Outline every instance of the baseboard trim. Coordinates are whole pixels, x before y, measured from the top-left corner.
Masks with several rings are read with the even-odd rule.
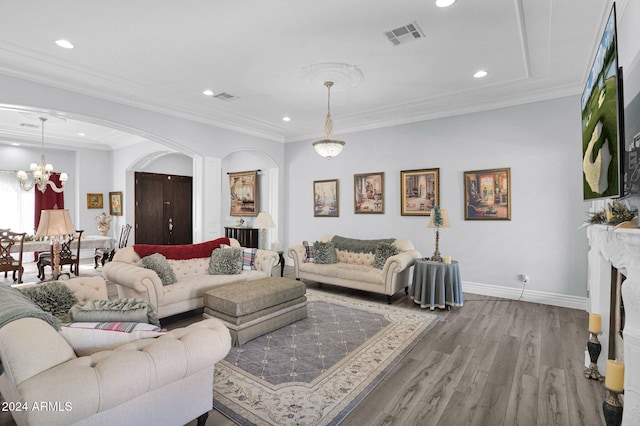
[[[522,301],[537,303],[582,310],[587,310],[588,304],[588,298],[538,291],[526,288],[522,297]],[[469,282],[463,281],[463,292],[495,297],[519,300],[522,293],[522,289],[512,288],[487,284]]]

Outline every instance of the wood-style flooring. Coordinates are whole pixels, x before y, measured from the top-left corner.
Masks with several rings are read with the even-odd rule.
[[[465,293],[465,307],[433,311],[442,318],[399,364],[341,424],[345,426],[402,425],[475,425],[488,426],[511,425],[605,425],[601,407],[606,395],[603,384],[583,377],[585,348],[588,337],[588,314],[584,311]],[[309,282],[309,288],[387,303],[384,296]],[[169,328],[179,327],[201,319],[201,310],[165,319],[162,326]],[[235,424],[213,409],[207,421],[208,426],[226,426]],[[392,305],[421,309],[402,292],[392,299]],[[80,268],[80,274],[96,274],[91,260],[87,259]],[[8,413],[0,412],[0,426],[15,424]],[[24,282],[38,281],[28,266]],[[115,286],[108,284],[110,298],[117,298]],[[12,279],[0,276],[0,284],[10,284]],[[287,267],[284,274],[291,277],[292,269]]]

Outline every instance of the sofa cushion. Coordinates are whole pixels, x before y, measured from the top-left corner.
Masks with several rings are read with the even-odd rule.
[[[337,262],[336,252],[335,245],[331,242],[324,242],[316,241],[313,246],[314,254],[314,259],[315,263],[324,264],[333,264]]]
[[[306,263],[309,262],[314,262],[314,244],[315,243],[304,240],[303,243],[302,243],[305,249],[306,255],[304,262]]]
[[[168,262],[165,256],[159,253],[155,253],[150,255],[149,255],[142,258],[141,261],[143,267],[154,271],[158,276],[162,282],[163,286],[175,284],[177,281],[176,275]]]
[[[242,253],[236,249],[230,248],[219,248],[212,251],[210,258],[209,274],[214,275],[238,275],[242,270]]]
[[[55,281],[47,283],[28,287],[20,288],[20,291],[36,303],[42,310],[51,314],[57,318],[62,323],[70,322],[70,316],[69,311],[78,301],[76,297],[66,285],[60,282]]]
[[[264,272],[256,270],[257,271],[243,271],[238,275],[212,275],[208,274],[181,279],[179,282],[172,286],[164,287],[164,292],[162,301],[162,305],[165,306],[172,304],[181,303],[190,300],[196,300],[200,297],[200,302],[193,309],[202,306],[202,299],[205,293],[212,288],[228,284],[242,280],[252,280],[266,277]]]
[[[157,337],[167,332],[156,325],[146,323],[124,322],[76,322],[63,325],[60,332],[78,356],[87,356],[99,351],[112,349],[129,342],[142,338],[150,338]]]
[[[400,252],[398,250],[392,243],[386,242],[382,242],[377,245],[373,264],[374,268],[383,269],[386,262],[389,257],[396,255]]]
[[[344,263],[338,263],[329,265],[313,263],[307,263],[300,266],[300,271],[325,277],[348,281],[352,281],[384,285],[384,282],[382,270],[370,266]]]
[[[177,260],[181,259],[204,258],[208,258],[213,250],[220,247],[221,244],[230,244],[229,238],[218,238],[218,239],[196,244],[174,245],[155,245],[137,244],[133,245],[134,251],[142,258],[154,253],[159,253],[163,255],[168,259],[172,259]]]

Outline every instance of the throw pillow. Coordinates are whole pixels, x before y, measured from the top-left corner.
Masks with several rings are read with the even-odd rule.
[[[92,300],[82,304],[77,304],[72,307],[70,311],[71,320],[75,322],[118,322],[147,323],[159,326],[160,324],[154,306],[147,301],[139,298],[123,298],[115,300]]]
[[[256,248],[252,248],[240,247],[241,248],[234,248],[242,252],[242,270],[256,270],[255,261],[257,250]],[[230,246],[225,244],[221,244],[220,248],[233,248]]]
[[[231,275],[240,274],[242,269],[242,253],[238,250],[231,248],[220,248],[212,251],[209,266],[209,274],[214,275]]]
[[[382,242],[377,244],[374,256],[373,266],[379,269],[383,269],[386,262],[389,257],[399,254],[397,247],[391,243],[386,242]]]
[[[315,263],[322,264],[333,264],[337,263],[337,258],[335,246],[332,242],[324,242],[316,241],[313,246],[314,248],[314,253]]]
[[[142,267],[155,271],[158,276],[162,282],[163,286],[175,284],[177,280],[175,273],[165,257],[162,254],[156,253],[142,258]]]
[[[72,306],[78,303],[77,298],[66,285],[60,282],[54,281],[53,282],[25,288],[19,290],[37,304],[42,310],[51,314],[55,317],[62,323],[66,323],[71,321],[69,311]]]
[[[306,257],[304,261],[305,263],[310,262],[308,263],[313,263],[314,261],[314,244],[315,243],[304,240],[302,244],[305,248],[306,253]]]

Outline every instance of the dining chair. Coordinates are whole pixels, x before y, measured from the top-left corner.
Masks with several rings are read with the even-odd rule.
[[[13,281],[17,281],[18,283],[22,283],[22,277],[24,269],[22,264],[23,258],[23,246],[26,233],[20,233],[12,232],[7,229],[2,229],[0,233],[0,272],[5,271],[5,278],[7,278],[8,272],[13,271]],[[11,253],[13,250],[17,255],[17,260]]]
[[[70,265],[70,272],[77,276],[79,275],[80,254],[81,246],[81,237],[84,230],[76,230],[76,233],[69,235],[65,242],[60,245],[60,258],[59,263],[60,267],[66,265]],[[38,276],[41,280],[45,280],[45,273],[44,268],[47,266],[51,267],[53,274],[53,267],[52,263],[53,255],[53,244],[49,253],[47,252],[40,253],[37,264],[38,272]],[[77,245],[74,252],[72,245],[73,241],[77,241]]]
[[[122,226],[120,233],[118,247],[114,248],[108,247],[96,248],[94,252],[94,269],[98,269],[98,261],[100,260],[103,267],[106,262],[110,262],[112,260],[115,253],[117,249],[123,248],[127,246],[130,232],[132,227],[130,224],[127,224]]]

